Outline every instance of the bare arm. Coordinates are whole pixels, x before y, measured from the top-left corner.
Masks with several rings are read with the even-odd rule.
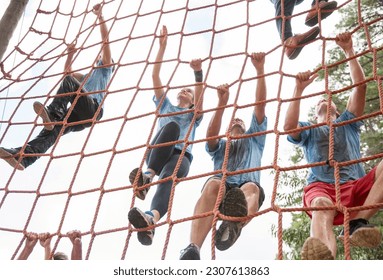
[[[214,113],[210,121],[207,131],[207,137],[211,137],[219,135],[219,133],[221,128],[222,118],[225,108],[220,108],[222,109],[217,109]],[[216,107],[226,106],[229,98],[229,86],[226,84],[217,87],[218,101],[218,106]],[[208,146],[211,151],[216,149],[217,146],[219,141],[218,139],[213,139],[207,141]]]
[[[77,230],[75,230],[67,233],[67,234],[73,245],[71,256],[71,260],[82,260],[82,249],[81,232]]]
[[[67,73],[71,73],[72,71],[72,67],[73,57],[76,51],[75,46],[75,44],[69,44],[67,47],[67,58],[64,67],[64,71]]]
[[[103,42],[102,47],[101,56],[102,54],[102,61],[103,65],[108,65],[112,64],[111,51],[109,43],[109,31],[105,21],[104,20],[102,13],[102,8],[101,4],[96,4],[93,8],[92,12],[96,15],[97,15],[99,22],[101,37]]]
[[[153,69],[152,76],[153,83],[155,95],[157,100],[161,98],[164,93],[164,91],[162,87],[162,83],[160,79],[160,72],[162,64],[164,54],[166,49],[167,41],[167,36],[168,34],[166,26],[163,26],[160,35],[159,42],[160,46],[158,51]]]
[[[26,234],[25,245],[23,249],[18,258],[18,260],[27,260],[29,256],[33,250],[38,240],[38,235],[35,233],[31,232]]]
[[[42,233],[40,234],[39,235],[40,244],[43,248],[44,246],[45,256],[45,260],[52,260],[51,243],[52,236],[48,233]]]
[[[347,110],[354,114],[357,118],[363,114],[365,106],[366,92],[366,84],[362,84],[354,88],[354,89],[349,98],[347,105]],[[354,56],[355,54],[353,47],[352,37],[350,33],[346,32],[336,36],[336,42],[343,50],[347,58]],[[353,83],[356,84],[365,80],[364,72],[358,60],[355,58],[349,61],[351,76]]]
[[[289,106],[286,113],[284,127],[284,131],[292,130],[298,128],[299,126],[300,104],[301,100],[297,99],[290,102]],[[298,98],[302,96],[304,90],[308,85],[312,83],[314,79],[318,76],[317,74],[311,75],[313,74],[309,71],[306,72],[298,73],[296,77],[296,84],[293,96],[293,98]],[[289,134],[293,139],[298,140],[300,139],[300,132],[295,132]]]
[[[194,71],[196,84],[195,85],[195,89],[194,100],[195,106],[194,108],[197,113],[197,119],[201,118],[203,114],[201,112],[203,109],[203,79],[202,64],[201,59],[195,59],[190,62],[191,67]]]
[[[251,58],[252,63],[254,66],[256,70],[257,74],[257,76],[261,76],[265,74],[264,73],[265,53],[260,52],[262,53],[252,53]],[[257,80],[257,85],[255,97],[256,102],[258,102],[266,100],[266,98],[267,92],[265,79],[266,78],[262,77]],[[261,103],[263,104],[259,104],[255,105],[254,109],[254,113],[257,120],[258,124],[262,123],[265,117],[265,111],[266,103]]]

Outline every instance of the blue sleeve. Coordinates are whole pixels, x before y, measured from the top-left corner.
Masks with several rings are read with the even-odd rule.
[[[335,122],[337,123],[354,119],[356,116],[352,113],[347,110],[346,110],[337,118]],[[348,125],[354,129],[354,130],[359,131],[361,126],[363,125],[363,122],[361,121],[358,121],[351,123]]]
[[[166,96],[164,100],[160,109],[160,113],[168,112],[166,110],[166,108],[167,108],[172,105],[170,101],[167,96]],[[161,98],[157,99],[155,95],[153,97],[153,102],[155,103],[156,107],[158,107],[163,97],[162,95]]]
[[[293,138],[289,135],[287,136],[287,140],[292,143],[301,146],[303,146],[307,139],[309,138],[310,134],[310,129],[305,129],[307,130],[302,130],[300,133],[300,139],[297,140]],[[311,123],[309,122],[301,122],[300,120],[299,125],[301,127],[306,127],[311,125]]]
[[[212,150],[212,151],[210,150],[207,142],[206,141],[205,147],[206,151],[212,158],[213,160],[214,158],[218,152],[225,148],[225,146],[226,140],[220,139],[219,138],[218,143],[216,149]]]

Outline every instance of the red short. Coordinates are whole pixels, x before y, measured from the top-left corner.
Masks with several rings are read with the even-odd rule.
[[[348,207],[353,207],[362,206],[366,199],[374,183],[375,179],[375,175],[376,167],[363,177],[357,180],[350,181],[341,185],[340,188],[341,202],[343,206]],[[326,197],[335,203],[336,199],[335,186],[332,184],[321,182],[314,182],[304,188],[304,194],[303,198],[304,202],[304,207],[310,207],[313,199],[317,197]],[[333,225],[339,225],[343,224],[344,217],[343,213],[337,213],[334,219]],[[307,214],[311,217],[311,212],[307,210]]]

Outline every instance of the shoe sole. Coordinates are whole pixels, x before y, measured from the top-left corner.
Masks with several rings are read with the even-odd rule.
[[[305,242],[302,248],[301,255],[301,259],[304,260],[333,260],[334,258],[331,252],[325,244],[318,239],[317,238],[309,237]]]
[[[238,222],[224,221],[223,221],[216,233],[215,238],[215,245],[218,250],[223,251],[228,249],[233,245],[235,244],[241,233],[242,228],[238,228]],[[222,240],[224,234],[226,230],[227,228],[229,231],[229,236],[226,240]]]
[[[233,188],[228,191],[225,196],[220,206],[220,212],[226,216],[237,217],[243,217],[247,216],[248,211],[247,210],[247,202],[244,194],[243,191],[238,188]]]
[[[382,239],[382,235],[379,229],[375,227],[368,227],[370,228],[364,227],[366,228],[360,228],[356,230],[353,233],[350,237],[350,245],[355,247],[376,248],[380,246]],[[342,242],[344,242],[344,236],[340,236],[338,239]]]
[[[326,18],[333,13],[335,8],[337,7],[337,3],[336,2],[332,2],[330,3],[326,3],[328,4],[321,8],[320,7],[321,20],[325,19]],[[318,18],[319,20],[318,13],[314,13],[316,14],[312,17],[306,20],[305,24],[308,26],[312,27],[318,24]]]
[[[43,122],[44,126],[45,129],[50,131],[54,129],[54,125],[50,123],[52,122],[50,118],[49,114],[46,109],[44,105],[39,102],[34,102],[33,107],[36,114],[40,117],[41,117]]]
[[[320,32],[320,31],[319,27],[313,29],[312,33],[307,36],[302,40],[299,42],[298,43],[293,52],[287,57],[291,60],[295,59],[300,53],[304,46],[314,41]]]
[[[147,220],[144,215],[145,215],[143,212],[136,208],[132,208],[129,212],[128,215],[128,219],[131,224],[137,229],[146,228],[150,226],[151,225]],[[149,230],[147,231],[138,231],[137,234],[138,239],[140,243],[147,246],[152,244],[153,234],[153,230]]]
[[[15,155],[12,154],[2,149],[0,149],[0,158],[4,160],[10,165],[18,170],[22,171],[26,168],[22,165],[22,163],[17,160],[16,161]]]
[[[144,200],[150,188],[151,187],[147,187],[147,188],[137,190],[136,188],[135,193],[136,197],[142,200]],[[134,168],[136,169],[132,170],[129,176],[130,183],[133,185],[136,177],[139,170],[139,168]],[[137,188],[145,185],[147,182],[144,183],[142,173],[140,173],[139,176],[137,183]]]
[[[225,196],[220,206],[220,212],[226,216],[235,217],[244,217],[248,215],[247,206],[247,202],[244,193],[238,188],[233,188],[228,191]],[[236,241],[241,233],[241,229],[237,230],[238,224],[240,222],[223,221],[220,226],[216,232],[215,239],[215,244],[216,248],[222,251],[226,250],[232,246]],[[226,240],[222,240],[222,238],[227,228],[228,228],[229,232],[229,236]]]

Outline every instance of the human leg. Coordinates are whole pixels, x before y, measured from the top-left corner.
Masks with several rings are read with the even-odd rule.
[[[151,223],[155,224],[161,218],[166,214],[168,207],[170,195],[173,183],[172,179],[161,183],[157,186],[157,190],[153,198],[151,205],[150,211],[143,212],[137,208],[132,208],[129,212],[128,217],[131,224],[136,228],[145,228]],[[180,154],[173,154],[173,155],[163,168],[159,176],[159,180],[160,179],[166,178],[172,175],[177,164]],[[187,176],[190,166],[190,162],[187,157],[183,157],[179,168],[177,173],[177,177],[180,178]],[[138,232],[138,237],[140,242],[144,245],[150,245],[152,241],[154,235],[154,231],[148,231],[144,231]]]
[[[277,0],[270,0],[274,5],[275,11],[276,23],[277,29],[282,40],[283,41],[293,36],[290,17],[292,16],[294,9],[294,7],[304,1],[302,0],[283,0],[285,1]],[[282,15],[282,11],[283,13],[283,18]]]
[[[42,119],[46,130],[52,130],[54,126],[53,122],[58,121],[62,121],[65,117],[67,113],[67,106],[69,102],[73,101],[77,91],[80,86],[79,82],[73,77],[67,74],[64,79],[60,85],[58,90],[51,104],[46,107],[44,107],[42,103],[36,101],[33,105],[34,110]],[[74,93],[69,95],[63,95],[68,93]]]
[[[299,4],[303,2],[303,0],[287,0],[283,1],[279,0],[270,0],[274,4],[275,12],[277,29],[279,33],[281,39],[284,43],[285,49],[285,53],[289,59],[295,59],[300,53],[304,46],[310,43],[315,40],[318,35],[320,31],[318,27],[315,27],[304,33],[300,34],[293,35],[291,24],[291,16],[293,15],[294,7]],[[310,16],[315,18],[315,15]],[[313,21],[311,19],[310,23]]]
[[[315,211],[310,211],[311,221],[310,236],[303,245],[301,252],[301,260],[330,260],[335,258],[336,254],[336,243],[335,236],[333,230],[333,223],[336,212],[335,210],[319,210]],[[334,205],[330,197],[318,195],[319,196],[314,197],[310,203],[309,202],[310,207],[330,207]]]
[[[53,130],[49,131],[50,130],[43,129],[34,139],[27,143],[26,147],[23,151],[23,155],[20,161],[20,152],[22,147],[11,149],[0,148],[0,157],[7,161],[11,166],[15,167],[20,170],[26,168],[35,162],[40,156],[35,156],[35,154],[44,154],[55,142],[61,130],[61,126],[55,126]]]
[[[165,146],[158,147],[149,151],[147,158],[147,164],[148,168],[147,172],[139,173],[139,168],[135,168],[129,175],[129,179],[132,185],[133,185],[137,176],[138,176],[137,183],[137,187],[140,187],[150,183],[152,179],[156,174],[160,174],[164,166],[169,160],[173,153],[175,145],[167,145]],[[161,144],[171,142],[178,140],[180,132],[179,125],[175,122],[170,122],[161,128],[153,139],[151,145]],[[144,200],[148,191],[149,191],[149,187],[141,188],[136,191],[136,196],[140,199]]]
[[[357,212],[352,212],[350,215],[351,218],[349,226],[350,234],[350,243],[352,246],[374,248],[378,247],[381,243],[382,239],[382,235],[379,228],[369,223],[368,220],[378,212],[380,208],[374,208]],[[383,202],[383,161],[381,161],[376,168],[369,173],[364,177],[356,181],[355,180],[354,192],[355,200],[357,200],[355,206],[361,205],[366,206],[377,204]],[[344,236],[344,231],[342,231],[339,237],[342,241]]]
[[[180,258],[181,260],[200,259],[199,251],[203,244],[208,234],[211,229],[214,216],[210,215],[205,217],[192,220],[190,239],[190,244],[187,248],[182,251]],[[196,216],[213,211],[219,193],[219,189],[221,184],[221,179],[217,177],[212,177],[206,182],[201,195],[196,204],[194,210],[194,216]],[[225,187],[224,190],[223,196],[225,193]]]
[[[249,182],[241,186],[241,191],[242,190],[245,196],[247,202],[248,210],[248,215],[252,215],[256,213],[262,205],[265,198],[265,196],[263,188],[252,182]]]
[[[151,203],[151,211],[154,215],[154,221],[156,222],[159,220],[167,213],[170,196],[173,184],[173,181],[170,179],[162,183],[158,184],[156,192]],[[172,176],[177,164],[181,154],[174,153],[169,160],[165,165],[161,171],[159,175],[159,180]],[[190,162],[188,158],[184,156],[181,161],[179,168],[176,174],[177,178],[181,178],[186,177],[189,171],[190,167]]]

